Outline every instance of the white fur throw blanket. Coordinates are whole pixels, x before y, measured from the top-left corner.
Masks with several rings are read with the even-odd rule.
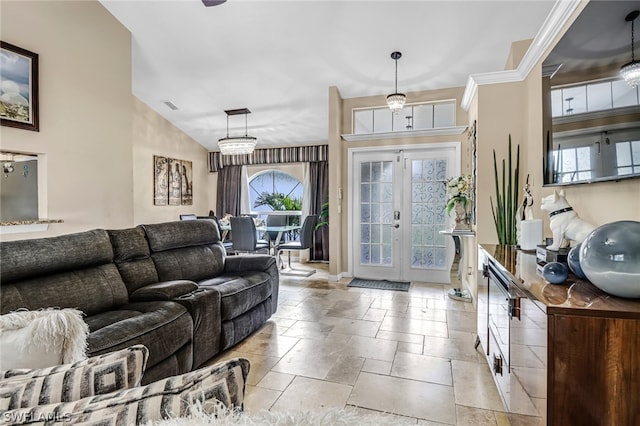
[[[0,343],[3,355],[0,359],[0,370],[6,370],[16,368],[41,368],[56,365],[56,363],[49,365],[11,365],[22,361],[27,364],[32,360],[37,364],[39,359],[46,358],[50,360],[58,360],[57,364],[69,364],[86,358],[88,327],[82,318],[82,312],[75,309],[58,309],[51,308],[34,311],[20,310],[0,316]]]
[[[352,408],[339,409],[335,408],[320,409],[305,412],[301,411],[274,412],[263,410],[253,414],[245,413],[240,411],[219,409],[216,414],[206,414],[197,407],[192,407],[190,416],[159,421],[148,424],[145,426],[196,426],[205,425],[228,426],[234,425],[249,426],[326,426],[387,425],[415,425],[416,420],[409,418],[405,419],[399,416],[394,416],[382,413],[362,415]]]

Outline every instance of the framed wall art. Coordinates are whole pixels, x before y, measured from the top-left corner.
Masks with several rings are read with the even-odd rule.
[[[153,156],[154,165],[154,205],[163,206],[169,205],[174,206],[193,204],[193,170],[191,161],[175,159],[161,156]]]
[[[38,54],[29,51],[0,40],[0,125],[35,131],[39,131],[38,78]]]
[[[165,206],[168,204],[168,158],[154,155],[154,205]]]

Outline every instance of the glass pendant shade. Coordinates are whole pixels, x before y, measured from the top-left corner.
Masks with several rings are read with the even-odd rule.
[[[398,114],[403,108],[406,101],[406,97],[405,94],[399,93],[394,93],[387,96],[387,103],[389,107],[393,112],[393,113]]]
[[[622,66],[620,72],[625,81],[632,87],[636,87],[636,86],[640,85],[640,61],[634,60]]]
[[[387,103],[389,107],[394,114],[398,114],[403,108],[406,101],[406,95],[398,92],[397,85],[398,78],[397,77],[397,67],[398,61],[402,56],[401,52],[395,51],[391,53],[391,57],[395,62],[395,92],[387,96]]]
[[[223,155],[232,155],[251,154],[254,150],[257,142],[257,138],[249,136],[242,136],[238,137],[226,137],[218,140],[218,146],[220,150]]]
[[[257,142],[257,138],[247,135],[247,115],[251,112],[246,108],[240,108],[242,109],[226,110],[227,118],[227,136],[218,140],[218,146],[222,155],[233,155],[252,154],[255,148]],[[232,137],[229,136],[229,116],[236,115],[241,115],[241,114],[245,115],[245,135]]]
[[[640,83],[640,61],[635,60],[634,51],[635,47],[634,42],[634,20],[640,15],[640,11],[634,10],[625,17],[625,22],[631,22],[631,61],[623,65],[620,70],[620,73],[623,78],[631,87],[637,87]]]

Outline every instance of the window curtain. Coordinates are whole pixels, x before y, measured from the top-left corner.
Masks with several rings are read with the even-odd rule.
[[[305,162],[319,162],[328,160],[328,145],[317,145],[313,146],[306,146],[256,149],[252,154],[232,155],[222,155],[219,151],[209,152],[209,172],[217,172],[227,167],[245,165],[275,164]]]
[[[218,172],[217,191],[217,209],[218,217],[222,218],[226,214],[230,214],[234,216],[240,216],[241,210],[242,166],[226,166]]]
[[[314,215],[320,215],[324,203],[328,201],[329,177],[328,161],[308,162],[308,182],[305,182],[305,189],[309,187],[309,214]],[[310,251],[310,260],[329,261],[329,234],[327,226],[323,226],[315,231],[314,245]]]
[[[311,210],[311,201],[312,197],[311,190],[312,180],[310,176],[310,168],[309,163],[302,163],[303,171],[303,182],[302,208],[301,212],[303,218],[310,214]]]
[[[248,173],[247,166],[242,166],[241,175],[241,201],[240,212],[243,213],[250,214],[252,209],[250,203],[249,190],[248,177]]]

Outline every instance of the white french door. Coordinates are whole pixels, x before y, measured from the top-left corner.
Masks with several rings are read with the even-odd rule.
[[[354,276],[364,278],[446,283],[450,280],[449,268],[454,255],[453,241],[438,232],[451,227],[445,209],[445,182],[447,178],[458,174],[459,166],[456,162],[456,147],[447,145],[442,147],[380,152],[362,151],[354,152],[351,164],[352,188],[352,218],[350,227],[352,234],[352,263]]]

